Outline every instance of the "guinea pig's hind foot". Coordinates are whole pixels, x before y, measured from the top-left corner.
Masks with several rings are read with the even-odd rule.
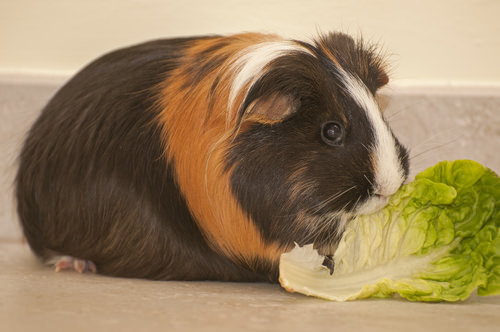
[[[96,265],[92,261],[83,259],[76,258],[69,256],[59,256],[50,261],[54,261],[55,272],[58,272],[62,270],[73,270],[79,273],[89,272],[96,273],[97,271]]]

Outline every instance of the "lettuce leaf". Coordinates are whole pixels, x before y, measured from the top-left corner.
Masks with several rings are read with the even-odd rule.
[[[444,161],[418,174],[413,182],[405,185],[392,197],[385,208],[373,214],[360,216],[349,222],[333,258],[335,266],[333,274],[322,264],[324,258],[317,253],[312,244],[302,247],[297,246],[291,252],[283,254],[280,261],[280,283],[287,290],[331,300],[341,301],[375,297],[388,297],[398,293],[401,297],[414,301],[452,301],[465,300],[476,288],[479,296],[500,294],[500,179],[494,172],[476,162],[467,159],[452,162]]]

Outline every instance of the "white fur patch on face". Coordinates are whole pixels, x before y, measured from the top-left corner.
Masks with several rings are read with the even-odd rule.
[[[256,44],[245,49],[236,56],[236,59],[232,65],[230,72],[234,74],[230,91],[228,106],[231,111],[235,101],[245,87],[250,87],[265,73],[264,70],[268,64],[277,58],[293,52],[299,52],[310,53],[310,51],[293,41],[273,41]]]
[[[374,131],[375,140],[371,156],[375,171],[374,192],[375,196],[370,199],[357,209],[359,213],[371,213],[383,207],[387,201],[387,197],[395,193],[402,184],[405,179],[405,174],[404,169],[399,157],[395,140],[387,124],[383,119],[378,106],[373,96],[363,82],[358,78],[338,67],[341,78],[346,90],[356,103],[365,111]]]

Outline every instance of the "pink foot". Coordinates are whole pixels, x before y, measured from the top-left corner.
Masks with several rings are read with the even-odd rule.
[[[55,272],[58,272],[62,270],[73,270],[79,273],[89,272],[96,273],[97,271],[96,265],[92,261],[88,260],[80,259],[69,256],[61,256],[56,260],[55,265]]]

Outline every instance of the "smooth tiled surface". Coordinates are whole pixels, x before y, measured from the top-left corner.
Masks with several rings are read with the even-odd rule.
[[[500,324],[500,296],[483,298],[474,296],[463,303],[412,303],[400,299],[368,300],[345,303],[334,303],[285,292],[277,285],[261,284],[205,282],[159,282],[105,277],[97,275],[81,275],[70,272],[56,273],[37,262],[21,239],[14,207],[12,185],[15,174],[15,160],[22,138],[41,108],[56,89],[58,85],[44,84],[4,83],[0,81],[0,205],[0,331],[210,331],[319,331],[336,330],[458,331],[498,331]],[[411,148],[413,174],[443,159],[475,159],[500,173],[500,155],[497,150],[500,140],[500,94],[464,95],[454,93],[424,93],[397,94],[382,98],[381,103],[387,106],[386,114],[402,142]]]
[[[382,331],[497,331],[500,324],[500,296],[483,298],[474,296],[462,303],[414,303],[399,299],[367,300],[343,303],[329,302],[286,292],[277,285],[252,283],[190,282],[163,282],[114,278],[70,272],[56,273],[36,261],[25,245],[3,242],[0,246],[0,329],[4,331],[232,331],[354,331],[359,330]]]

